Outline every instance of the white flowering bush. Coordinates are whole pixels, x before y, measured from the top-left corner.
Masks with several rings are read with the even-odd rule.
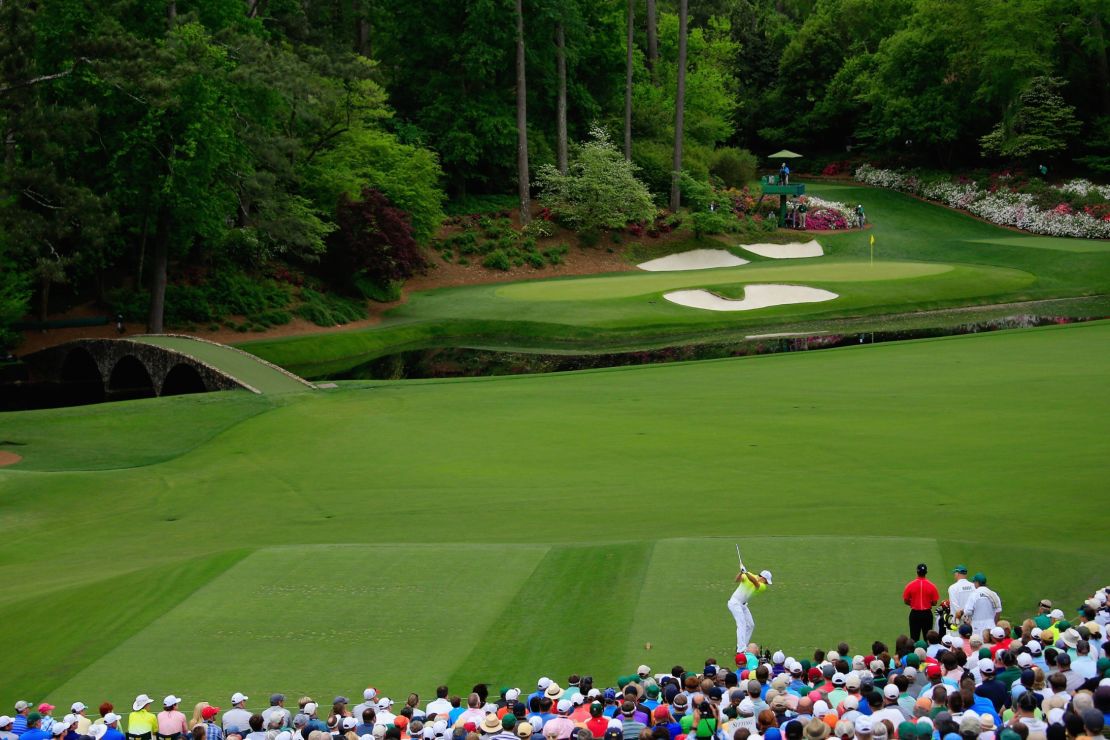
[[[991,190],[981,188],[973,182],[956,182],[950,179],[924,180],[913,174],[874,167],[864,163],[855,172],[856,179],[866,184],[905,192],[969,212],[992,223],[1044,235],[1065,237],[1110,239],[1110,216],[1099,217],[1098,211],[1075,211],[1064,203],[1050,210],[1044,210],[1035,204],[1035,196],[1002,188]],[[1110,186],[1102,186],[1077,178],[1056,188],[1059,192],[1083,196],[1095,194],[1110,200]]]

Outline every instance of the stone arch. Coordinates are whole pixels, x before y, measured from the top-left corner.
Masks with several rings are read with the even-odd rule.
[[[173,366],[166,375],[160,395],[165,396],[180,395],[206,392],[207,388],[198,371],[190,365],[182,363]]]
[[[105,397],[104,381],[95,358],[87,349],[78,346],[68,350],[57,378],[57,391],[54,405],[65,406],[90,404],[102,402]]]
[[[119,400],[154,397],[156,393],[153,381],[149,372],[144,364],[136,356],[128,354],[121,357],[115,364],[109,376],[107,391],[112,400]]]

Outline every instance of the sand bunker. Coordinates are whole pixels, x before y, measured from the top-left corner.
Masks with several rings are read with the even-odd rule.
[[[815,239],[805,243],[773,244],[760,244],[740,245],[743,249],[765,257],[776,259],[785,259],[802,258],[824,256],[823,248]]]
[[[0,467],[14,465],[22,460],[22,456],[6,451],[0,451]]]
[[[745,297],[740,300],[727,299],[702,289],[675,291],[664,294],[665,299],[676,304],[689,307],[715,311],[744,311],[780,305],[820,302],[836,299],[838,295],[829,291],[805,286],[766,284],[745,286]]]
[[[676,271],[708,269],[746,265],[748,261],[738,257],[725,250],[717,249],[697,249],[652,260],[639,264],[639,268],[648,271]]]

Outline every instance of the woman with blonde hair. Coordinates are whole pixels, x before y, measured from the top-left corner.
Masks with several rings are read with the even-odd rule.
[[[195,705],[191,718],[188,723],[190,731],[199,725],[205,724],[205,721],[203,717],[203,710],[210,705],[205,701],[201,701]]]

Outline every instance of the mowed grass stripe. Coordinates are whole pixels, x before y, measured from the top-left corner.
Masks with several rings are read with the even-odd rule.
[[[200,587],[233,566],[249,553],[245,550],[235,550],[148,569],[68,588],[61,594],[45,597],[38,596],[0,607],[0,624],[6,625],[5,649],[21,658],[9,661],[0,679],[0,687],[5,695],[64,697],[70,694],[53,691],[59,684],[95,663],[135,633],[141,631]],[[101,687],[93,684],[84,696],[100,696]],[[105,533],[101,540],[104,547],[112,548],[110,533]],[[130,694],[135,692],[134,680],[141,672],[128,677]],[[115,697],[116,706],[126,705],[122,692]],[[35,576],[33,569],[24,575],[29,579]]]
[[[596,545],[554,546],[450,678],[449,685],[468,686],[478,682],[495,682],[495,687],[507,681],[522,688],[532,687],[538,669],[564,686],[570,673],[592,671],[603,683],[628,667],[622,663],[625,641],[651,554],[652,544],[645,542]],[[494,573],[483,593],[501,591],[502,580]],[[619,508],[608,511],[582,512],[583,516],[621,517]]]
[[[541,547],[515,546],[509,558],[502,547],[475,545],[311,545],[269,548],[255,552],[49,695],[56,700],[78,696],[107,697],[120,706],[139,689],[156,696],[174,692],[194,703],[202,697],[215,704],[236,690],[261,698],[275,691],[320,697],[351,693],[354,682],[369,683],[392,695],[413,689],[413,660],[419,660],[421,680],[443,676],[456,667],[532,571],[546,550]],[[480,575],[496,571],[503,588],[489,594]],[[26,685],[14,682],[7,687],[18,694]],[[363,525],[369,530],[376,525],[368,514]]]
[[[925,538],[859,536],[849,523],[842,536],[759,536],[763,530],[789,531],[792,515],[789,496],[784,496],[778,517],[746,517],[743,505],[721,509],[721,501],[701,500],[698,505],[711,517],[732,520],[737,531],[733,538],[674,539],[657,542],[628,637],[624,665],[634,666],[642,662],[659,669],[711,655],[728,664],[736,646],[735,623],[726,605],[735,587],[734,579],[739,569],[734,545],[739,543],[746,567],[754,571],[772,570],[773,586],[752,598],[751,607],[756,626],[753,640],[774,649],[781,647],[802,656],[819,647],[826,649],[849,636],[881,637],[890,640],[906,627],[907,613],[900,596],[903,585],[912,578],[915,563],[927,562],[937,584],[948,583],[937,542]]]

